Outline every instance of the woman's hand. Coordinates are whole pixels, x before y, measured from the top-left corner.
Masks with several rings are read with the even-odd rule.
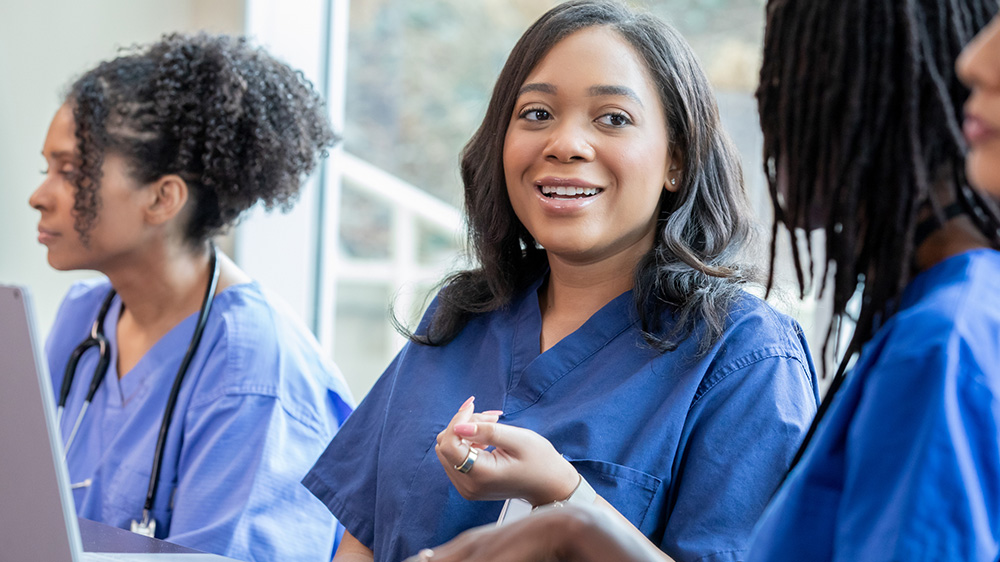
[[[536,506],[568,498],[579,483],[579,476],[574,467],[559,454],[547,439],[530,430],[496,423],[501,412],[491,411],[478,414],[474,413],[474,398],[469,398],[452,419],[448,426],[437,436],[436,453],[450,480],[462,496],[471,500],[497,500],[521,497]],[[469,454],[470,446],[479,449],[478,455],[471,469],[465,474],[454,468],[463,464]]]

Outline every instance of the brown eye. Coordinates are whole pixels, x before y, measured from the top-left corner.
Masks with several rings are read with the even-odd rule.
[[[551,114],[546,110],[538,108],[530,108],[521,112],[519,116],[521,118],[530,121],[542,121],[551,119]]]
[[[624,127],[633,123],[631,120],[626,114],[618,112],[612,112],[601,116],[598,121],[606,125],[617,128]]]

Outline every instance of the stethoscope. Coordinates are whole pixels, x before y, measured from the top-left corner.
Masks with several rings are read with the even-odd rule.
[[[215,244],[211,244],[210,266],[212,274],[202,302],[197,324],[187,350],[174,380],[161,423],[141,522],[132,520],[131,531],[150,537],[154,537],[156,522],[150,516],[156,494],[168,430],[170,425],[181,385],[193,357],[198,348],[213,302],[220,271]],[[117,292],[112,288],[104,300],[88,337],[75,348],[68,361],[60,391],[57,410],[57,419],[60,423],[78,363],[85,352],[96,347],[100,354],[86,397],[65,445],[64,460],[74,440],[88,407],[106,375],[111,357],[111,349],[104,331],[105,318]]]

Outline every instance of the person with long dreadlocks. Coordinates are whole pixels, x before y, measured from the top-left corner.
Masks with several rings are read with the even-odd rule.
[[[826,279],[829,265],[835,310],[830,339],[837,339],[852,295],[861,292],[857,324],[811,440],[756,528],[746,561],[836,561],[942,560],[995,562],[1000,554],[1000,384],[1000,219],[996,201],[1000,196],[1000,19],[996,19],[963,53],[953,71],[960,50],[998,9],[993,0],[770,0],[759,98],[768,176],[775,209],[775,233],[781,223],[794,232],[794,241],[808,248],[807,232],[819,228],[826,233],[826,257],[818,260],[812,250],[796,256],[802,290],[811,278]],[[663,559],[628,526],[591,507],[548,508],[506,527],[476,529],[410,560],[442,562],[497,560],[512,562],[542,560],[646,562]],[[856,367],[845,377],[845,365],[857,354]],[[827,267],[814,276],[817,260]],[[971,98],[961,81],[973,87]]]
[[[954,66],[961,50],[998,10],[996,0],[770,0],[758,99],[765,146],[765,166],[774,203],[774,233],[781,224],[793,232],[793,252],[802,292],[814,279],[833,293],[833,316],[827,342],[837,342],[856,294],[859,301],[854,332],[796,464],[758,526],[748,560],[866,561],[871,560],[953,560],[994,562],[1000,554],[1000,384],[1000,217],[996,186],[972,189],[978,167],[1000,169],[1000,161],[966,167],[961,108],[969,95]],[[825,233],[825,256],[807,245],[809,232],[818,228]],[[964,124],[974,148],[983,139],[974,117]]]

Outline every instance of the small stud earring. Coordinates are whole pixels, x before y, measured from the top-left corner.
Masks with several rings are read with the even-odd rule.
[[[676,184],[676,178],[672,178],[670,181],[671,185],[675,186]]]

